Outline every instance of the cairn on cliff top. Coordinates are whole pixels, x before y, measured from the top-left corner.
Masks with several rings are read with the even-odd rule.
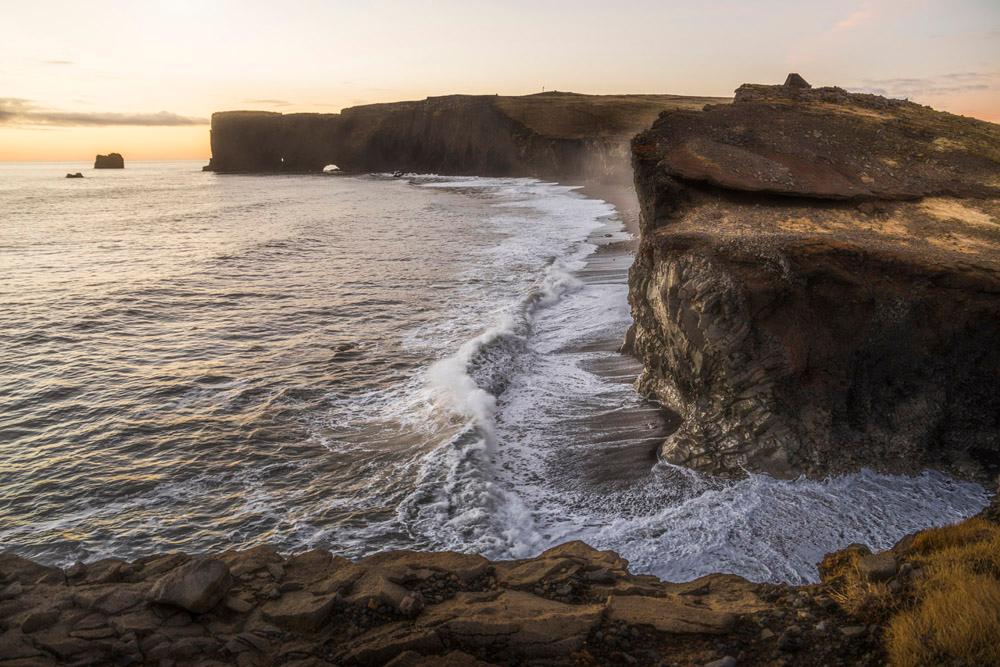
[[[94,167],[96,169],[124,169],[124,160],[122,155],[118,153],[110,153],[106,155],[96,155]]]
[[[789,73],[783,85],[787,87],[806,89],[811,89],[812,87],[799,73]]]

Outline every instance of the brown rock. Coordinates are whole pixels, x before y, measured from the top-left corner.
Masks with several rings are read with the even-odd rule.
[[[892,553],[888,551],[864,555],[857,560],[856,566],[860,574],[869,580],[875,582],[882,582],[890,580],[895,576],[897,568],[897,563]]]
[[[50,609],[48,610],[34,612],[28,615],[22,622],[20,626],[22,633],[29,634],[42,630],[44,630],[54,625],[58,622],[60,615],[59,609]]]
[[[266,545],[262,545],[248,550],[238,551],[227,551],[220,556],[221,560],[227,564],[233,576],[238,577],[264,569],[269,565],[281,563],[283,559],[274,549]]]
[[[494,664],[485,662],[461,651],[452,651],[442,656],[435,655],[425,656],[413,651],[406,651],[385,665],[385,667],[490,667]]]
[[[120,634],[134,633],[143,637],[153,632],[162,625],[162,621],[157,615],[147,608],[143,608],[133,612],[118,616],[109,620],[109,624]]]
[[[329,616],[339,598],[337,594],[316,595],[307,591],[299,591],[285,594],[281,598],[265,603],[261,609],[265,618],[279,626],[300,632],[312,632],[318,629]]]
[[[443,645],[437,633],[431,629],[413,626],[405,622],[387,624],[365,634],[350,643],[345,649],[343,662],[365,665],[383,665],[402,653],[408,651],[413,651],[425,654],[438,652],[443,649]]]
[[[506,591],[502,593],[459,593],[451,600],[427,609],[418,619],[418,626],[432,628],[466,650],[501,649],[522,657],[532,658],[563,655],[579,649],[585,642],[589,633],[601,619],[602,609],[599,605],[569,605],[517,591]]]
[[[380,573],[369,571],[354,583],[345,599],[349,603],[362,607],[367,607],[371,605],[385,605],[399,612],[400,606],[409,594],[408,590],[399,585],[394,583]]]
[[[0,634],[0,662],[9,661],[20,659],[31,658],[42,655],[41,651],[34,648],[26,639],[20,630],[12,629]]]
[[[138,561],[141,566],[140,571],[141,576],[147,579],[159,576],[191,560],[190,557],[182,553],[170,553],[164,555],[156,556]]]
[[[813,87],[798,73],[789,73],[783,85],[787,87],[803,89],[809,89]]]
[[[111,591],[96,601],[93,608],[101,612],[110,615],[116,615],[128,610],[142,603],[144,599],[141,589],[119,587]]]
[[[376,554],[363,559],[358,564],[362,567],[370,567],[376,569],[391,581],[399,583],[409,580],[426,578],[432,573],[445,573],[456,576],[460,580],[468,584],[486,573],[490,566],[489,561],[481,556],[473,554],[464,554],[453,552],[420,552],[403,550]]]
[[[109,558],[97,561],[88,565],[84,577],[84,582],[88,584],[103,584],[120,582],[132,571],[132,567],[127,563],[119,559]]]
[[[177,568],[160,578],[155,584],[149,594],[149,599],[154,602],[176,606],[195,613],[204,613],[213,608],[222,598],[232,585],[232,578],[228,568],[223,561],[211,558],[198,558]]]
[[[736,615],[731,613],[716,611],[684,602],[676,597],[655,598],[639,596],[627,596],[623,597],[612,597],[608,605],[608,619],[638,626],[649,626],[660,632],[679,634],[720,634],[731,630],[737,619]]]
[[[501,564],[496,565],[497,582],[503,587],[516,589],[529,590],[538,584],[544,582],[556,582],[564,580],[574,575],[583,568],[583,564],[568,558],[552,558],[538,557],[540,558]]]

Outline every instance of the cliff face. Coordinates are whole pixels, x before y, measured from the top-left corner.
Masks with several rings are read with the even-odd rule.
[[[630,280],[630,299],[636,323],[627,342],[645,364],[638,388],[679,411],[686,421],[659,449],[664,460],[717,473],[738,475],[745,469],[783,476],[818,475],[866,466],[903,472],[933,466],[984,479],[995,473],[1000,459],[1000,214],[1000,127],[903,102],[831,89],[801,89],[783,86],[743,86],[732,105],[707,107],[703,112],[669,111],[633,142],[636,187],[642,209],[642,240]]]
[[[449,95],[420,101],[350,107],[339,114],[285,114],[243,111],[213,113],[211,137],[213,158],[207,169],[223,172],[319,171],[329,163],[349,172],[393,171],[494,176],[534,176],[572,180],[602,179],[625,180],[631,178],[629,140],[665,109],[696,108],[719,99],[670,96],[591,96],[566,93],[551,93],[522,97]]]

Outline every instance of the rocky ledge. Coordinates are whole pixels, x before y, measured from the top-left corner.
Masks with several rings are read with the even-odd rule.
[[[828,665],[882,664],[901,635],[892,613],[917,611],[935,567],[930,556],[962,538],[966,546],[993,554],[975,561],[982,591],[1000,588],[1000,530],[988,517],[906,538],[891,551],[875,554],[858,545],[827,557],[819,567],[824,583],[798,587],[752,583],[733,575],[712,575],[680,585],[629,573],[627,562],[614,553],[571,541],[528,560],[492,562],[474,554],[391,551],[352,561],[319,549],[285,558],[268,546],[198,558],[176,552],[127,562],[110,558],[65,570],[43,566],[11,554],[0,555],[0,666],[59,665],[382,665],[403,666],[570,665]],[[962,634],[957,641],[977,651],[983,641]],[[958,602],[981,612],[979,599],[965,596]],[[918,638],[933,649],[934,633]]]
[[[686,421],[658,450],[666,461],[728,476],[758,470],[782,477],[849,471],[864,466],[903,473],[931,466],[973,479],[991,479],[1000,463],[1000,251],[1000,126],[897,100],[831,88],[812,89],[799,77],[782,86],[743,85],[732,104],[666,112],[633,142],[633,162],[642,215],[640,248],[630,277],[630,297],[635,323],[626,344],[645,364],[638,389],[678,411]]]

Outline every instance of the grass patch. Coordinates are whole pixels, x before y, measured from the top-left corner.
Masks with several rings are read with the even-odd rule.
[[[891,619],[886,637],[886,648],[892,665],[899,667],[913,667],[942,664],[955,665],[1000,665],[1000,579],[972,573],[957,565],[954,569],[942,569],[925,582],[929,589],[919,597],[915,606],[898,614]]]
[[[848,615],[862,622],[886,625],[885,646],[891,664],[897,667],[914,667],[930,665],[1000,665],[1000,526],[980,518],[974,518],[955,525],[922,531],[907,545],[898,547],[897,560],[909,573],[899,574],[893,584],[869,581],[857,564],[868,553],[867,549],[855,547],[827,556],[819,568],[831,595]]]

